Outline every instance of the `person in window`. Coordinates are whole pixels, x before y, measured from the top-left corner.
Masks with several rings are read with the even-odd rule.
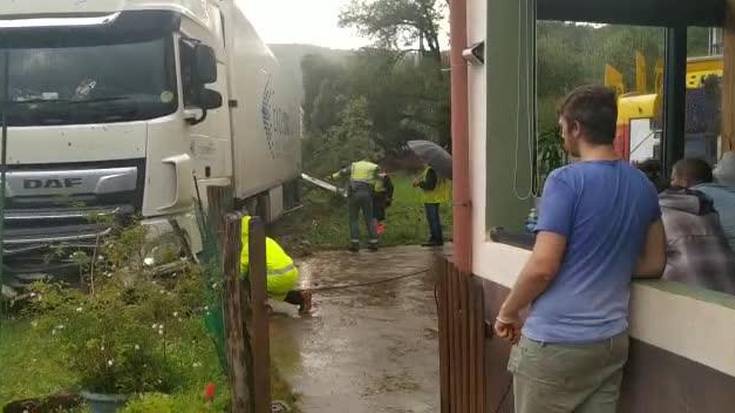
[[[735,152],[727,152],[720,161],[712,174],[715,182],[713,182],[709,175],[702,177],[702,183],[698,184],[692,188],[702,192],[711,198],[718,213],[722,227],[731,249],[735,251]]]
[[[653,183],[659,193],[664,190],[668,186],[662,176],[662,166],[660,161],[656,159],[648,159],[644,161],[636,164],[636,167],[647,176],[649,180]]]
[[[617,103],[614,91],[598,86],[585,86],[572,91],[561,105],[559,121],[566,151],[579,158],[578,162],[556,170],[547,178],[541,202],[534,249],[511,292],[501,307],[494,328],[497,335],[514,343],[508,366],[514,377],[515,413],[578,412],[615,413],[625,364],[628,357],[628,315],[631,279],[635,277],[660,278],[665,265],[665,238],[656,190],[646,176],[616,154],[613,144],[616,130]],[[520,313],[530,306],[528,317],[523,321]]]
[[[664,274],[665,279],[702,287],[735,295],[735,256],[727,241],[711,198],[701,191],[694,189],[712,181],[712,170],[706,162],[699,159],[688,158],[675,163],[672,173],[671,187],[659,195],[667,241],[667,262]]]

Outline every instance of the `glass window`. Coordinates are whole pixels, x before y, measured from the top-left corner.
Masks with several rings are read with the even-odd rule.
[[[515,38],[516,42],[488,42],[488,62],[502,62],[488,65],[488,201],[487,220],[489,228],[500,227],[512,231],[528,231],[536,213],[535,208],[546,178],[550,172],[568,162],[558,127],[558,106],[565,95],[577,86],[588,84],[604,84],[618,91],[620,113],[617,126],[615,146],[619,154],[633,163],[661,159],[664,58],[666,30],[662,28],[624,25],[608,25],[579,22],[537,21],[533,8],[534,0],[492,2],[489,6],[488,38]]]
[[[114,122],[149,119],[173,113],[177,107],[176,79],[171,36],[143,42],[86,46],[69,46],[21,48],[0,50],[0,84],[4,85],[7,79],[8,89],[0,88],[1,96],[8,96],[8,125],[13,126],[52,125]]]
[[[182,39],[180,43],[180,53],[182,82],[184,106],[189,107],[195,105],[196,94],[199,88],[196,84],[194,77],[195,73],[194,65],[195,65],[194,57],[195,43],[186,39]]]

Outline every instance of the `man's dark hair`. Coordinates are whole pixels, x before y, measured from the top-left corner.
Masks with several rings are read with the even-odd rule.
[[[704,160],[696,158],[685,158],[675,163],[673,170],[676,175],[686,179],[695,184],[708,183],[713,182],[713,175],[711,166]]]
[[[654,159],[647,159],[647,160],[637,163],[636,167],[645,174],[650,181],[654,184],[658,192],[660,192],[666,189],[666,185],[662,177],[662,165],[660,160]]]
[[[566,96],[559,109],[559,114],[571,123],[577,121],[585,132],[587,143],[598,145],[611,145],[615,139],[617,118],[617,99],[614,91],[605,87],[593,85],[588,85],[576,88]]]

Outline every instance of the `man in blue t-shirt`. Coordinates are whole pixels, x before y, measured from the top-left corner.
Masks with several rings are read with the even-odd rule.
[[[634,276],[660,278],[665,265],[665,237],[656,190],[644,174],[619,158],[612,147],[616,129],[617,107],[614,92],[603,87],[586,86],[574,90],[565,100],[560,109],[560,123],[566,151],[580,161],[553,172],[547,179],[541,201],[536,243],[532,254],[500,311],[495,324],[496,334],[514,343],[508,368],[514,375],[515,408],[517,413],[590,412],[598,413],[615,412],[625,363],[628,355],[628,310],[631,280]],[[524,323],[520,314],[530,305],[530,311]]]

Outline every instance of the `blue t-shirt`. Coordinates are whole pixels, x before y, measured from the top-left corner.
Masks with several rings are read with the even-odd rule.
[[[549,287],[533,304],[522,333],[532,340],[553,343],[585,343],[603,340],[624,332],[628,327],[628,311],[631,279],[651,224],[660,218],[661,212],[655,187],[644,174],[623,161],[592,161],[573,164],[553,172],[546,181],[540,208],[540,216],[536,230],[556,233],[567,237],[567,249],[559,272]]]

